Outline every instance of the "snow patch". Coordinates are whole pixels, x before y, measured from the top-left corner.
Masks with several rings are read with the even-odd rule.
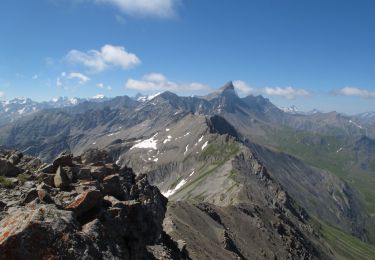
[[[167,137],[163,142],[163,144],[167,144],[166,143],[171,141],[172,137],[173,136],[168,135]]]
[[[196,146],[203,140],[204,136],[202,135],[198,141],[199,142],[195,143],[195,147]]]
[[[116,132],[112,133],[106,135],[109,137],[119,134],[121,132]]]
[[[19,110],[18,109],[18,113],[21,115],[24,114],[24,113],[26,109],[27,108],[23,108]]]
[[[363,127],[357,123],[351,120],[349,120],[349,124],[350,123],[357,127],[361,129],[363,129]]]
[[[142,141],[132,146],[130,149],[131,150],[135,148],[144,149],[150,149],[157,150],[157,141],[155,138],[158,134],[157,132],[154,136],[148,139]]]
[[[344,149],[342,147],[335,152],[338,153]]]
[[[194,176],[195,171],[194,169],[189,176],[190,178],[193,174]]]
[[[161,192],[163,193],[161,194],[167,198],[176,193],[178,189],[179,190],[183,185],[185,185],[187,181],[183,179],[184,180],[182,180],[178,183],[174,189],[169,190],[165,192]]]
[[[121,155],[115,163],[117,165],[121,164],[120,163]]]
[[[168,128],[166,128],[165,131],[168,132],[171,130]]]
[[[208,144],[208,141],[206,141],[203,145],[201,149],[202,150],[204,150]]]
[[[188,144],[185,149],[184,156],[188,151],[189,144]]]
[[[92,99],[103,99],[106,97],[102,94],[98,94],[94,96],[93,95]]]
[[[160,95],[162,93],[156,93],[156,94],[148,96],[147,99],[148,100],[150,101],[151,100]]]

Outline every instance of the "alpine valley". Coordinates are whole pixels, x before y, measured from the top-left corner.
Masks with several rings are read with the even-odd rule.
[[[75,100],[61,99],[54,103],[33,103],[29,100],[2,104],[0,117],[1,170],[0,224],[17,226],[12,234],[4,229],[0,232],[0,251],[15,247],[21,240],[31,248],[21,237],[30,235],[39,223],[41,229],[51,233],[48,239],[55,242],[58,237],[66,247],[66,258],[73,257],[123,259],[239,259],[371,259],[375,254],[375,124],[373,113],[349,116],[334,112],[299,113],[295,107],[283,111],[261,96],[239,97],[231,81],[217,91],[205,96],[182,97],[168,91],[151,97],[132,98],[125,96],[95,100]],[[47,217],[34,220],[33,225],[26,225],[24,219],[35,215],[34,210],[46,210]],[[70,254],[67,236],[74,241],[75,254]],[[47,255],[52,257],[61,247],[56,244]],[[55,221],[60,229],[49,226],[47,221]],[[40,190],[49,191],[51,197],[41,196]],[[33,195],[18,200],[20,193]],[[143,230],[134,230],[137,225],[144,225]],[[116,233],[116,226],[127,236]],[[88,208],[95,200],[101,204]],[[96,184],[86,184],[95,180]]]

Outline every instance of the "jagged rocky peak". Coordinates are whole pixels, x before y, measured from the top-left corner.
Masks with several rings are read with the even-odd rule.
[[[234,91],[235,89],[235,88],[232,81],[228,81],[230,82],[227,82],[224,86],[219,89],[222,93],[226,91]]]
[[[156,96],[156,97],[160,97],[162,98],[171,100],[178,99],[178,95],[174,93],[169,91],[166,91],[162,93]]]
[[[232,81],[227,82],[225,85],[221,87],[217,93],[218,96],[223,96],[230,97],[232,96],[238,98],[238,96],[236,92],[235,88]]]
[[[146,175],[135,176],[132,169],[126,167],[120,168],[111,160],[106,152],[97,150],[87,152],[81,156],[75,157],[68,153],[63,153],[50,164],[43,163],[38,159],[13,151],[0,151],[0,227],[0,259],[158,259],[161,255],[168,259],[181,259],[185,258],[174,241],[162,231],[162,224],[166,209],[167,199],[163,197],[157,188],[149,184]]]
[[[203,97],[204,99],[209,100],[209,101],[214,99],[223,97],[228,96],[238,97],[237,92],[236,94],[235,88],[232,81],[230,81],[217,90]]]

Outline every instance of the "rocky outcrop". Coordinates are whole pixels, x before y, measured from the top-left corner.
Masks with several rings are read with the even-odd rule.
[[[13,165],[8,158],[13,158],[11,152],[2,152],[0,156],[0,160],[5,160],[13,166],[19,168],[19,172],[27,181],[19,179],[14,181],[14,187],[0,188],[0,259],[156,259],[182,259],[186,258],[178,248],[178,244],[163,232],[162,225],[166,209],[167,199],[162,196],[157,188],[149,184],[145,175],[135,176],[130,168],[119,168],[107,159],[82,165],[82,158],[78,157],[73,160],[73,156],[67,153],[61,154],[52,165],[46,165],[39,162],[30,167],[31,157],[20,157],[17,166]]]
[[[307,212],[295,202],[277,181],[271,176],[263,165],[248,148],[244,147],[233,158],[230,162],[231,166],[231,175],[230,179],[236,181],[238,185],[233,185],[229,190],[238,189],[234,196],[235,201],[231,205],[226,205],[205,199],[208,190],[213,193],[215,186],[212,181],[196,200],[196,204],[188,201],[178,200],[169,203],[167,215],[164,221],[164,227],[167,233],[175,240],[183,240],[186,244],[186,249],[192,259],[310,259],[336,259],[336,257],[326,244]],[[211,176],[216,181],[221,177],[216,173]]]

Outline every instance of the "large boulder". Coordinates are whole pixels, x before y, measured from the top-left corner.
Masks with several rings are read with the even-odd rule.
[[[106,151],[97,149],[89,149],[81,155],[81,159],[84,164],[96,163],[100,162],[104,164],[111,163],[113,163],[113,159]]]
[[[54,185],[57,189],[58,188],[64,189],[69,187],[70,182],[69,178],[64,169],[60,166],[59,166],[54,177]]]
[[[12,164],[12,163],[5,159],[0,158],[0,176],[11,177],[15,177],[22,173],[22,170],[16,166]]]
[[[11,154],[8,160],[9,160],[9,162],[15,165],[19,163],[23,156],[24,155],[20,152],[13,152],[15,153]]]
[[[60,167],[69,166],[73,166],[73,155],[71,153],[63,152],[53,161],[53,166],[55,167],[62,166]]]
[[[74,201],[67,206],[66,205],[65,209],[74,211],[77,215],[78,217],[83,215],[85,213],[96,207],[100,207],[100,204],[103,196],[101,192],[97,190],[93,190],[85,192],[84,192],[77,196]]]
[[[125,195],[120,183],[120,178],[118,174],[113,174],[115,175],[111,175],[104,178],[102,184],[102,190],[105,195],[110,195],[115,197],[119,199],[124,199],[124,195]]]

